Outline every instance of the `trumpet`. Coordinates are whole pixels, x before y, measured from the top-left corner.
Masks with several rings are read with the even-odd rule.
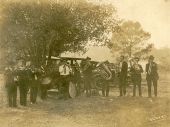
[[[84,65],[83,70],[84,71],[86,71],[90,66],[91,65],[90,62],[88,62]]]
[[[133,65],[133,63],[134,59],[132,57],[128,59],[129,63],[130,63],[130,67],[134,66]]]

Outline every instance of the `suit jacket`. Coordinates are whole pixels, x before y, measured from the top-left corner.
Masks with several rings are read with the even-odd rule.
[[[128,66],[127,62],[123,61],[122,66],[120,73],[119,77],[120,75],[120,79],[123,79],[127,77],[128,67]]]
[[[6,81],[5,84],[6,82],[6,87],[12,85],[14,83],[14,79],[13,72],[9,70],[8,69],[5,73],[5,77]]]
[[[152,64],[150,75],[149,72],[149,65],[151,64],[147,63],[146,66],[146,79],[150,79],[150,78],[154,79],[158,79],[159,78],[157,70],[159,69],[157,69],[157,65],[154,61]]]
[[[15,86],[14,85],[16,86],[17,84],[14,79],[17,75],[16,76],[15,71],[11,70],[6,70],[4,75],[5,77],[5,87]]]
[[[89,62],[90,63],[86,62],[83,67],[83,71],[84,69],[83,74],[86,76],[91,77],[92,71],[93,67],[92,69],[92,64]]]
[[[131,78],[135,80],[138,78],[142,79],[141,78],[141,73],[143,73],[143,69],[141,65],[139,64],[135,65],[133,65],[130,69],[131,74]],[[135,66],[138,66],[139,68],[137,70]]]

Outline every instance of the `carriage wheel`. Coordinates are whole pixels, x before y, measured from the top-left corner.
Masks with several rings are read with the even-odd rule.
[[[76,85],[76,84],[71,81],[69,83],[69,94],[71,98],[75,98],[77,94]]]
[[[96,78],[94,81],[94,85],[97,90],[102,90],[103,81],[99,78]]]

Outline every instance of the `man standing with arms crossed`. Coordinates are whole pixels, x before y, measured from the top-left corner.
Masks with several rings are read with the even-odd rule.
[[[153,83],[154,90],[154,94],[156,98],[157,96],[157,82],[159,78],[157,70],[157,65],[154,61],[154,56],[151,55],[149,58],[148,63],[146,65],[146,77],[148,88],[148,97],[151,97],[151,87]]]

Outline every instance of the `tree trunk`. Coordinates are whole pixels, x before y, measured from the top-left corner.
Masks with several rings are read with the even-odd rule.
[[[132,57],[132,45],[130,43],[129,50],[129,57]]]
[[[51,62],[51,58],[53,51],[52,45],[51,47],[50,45],[48,56],[47,62],[47,66],[50,66]]]

